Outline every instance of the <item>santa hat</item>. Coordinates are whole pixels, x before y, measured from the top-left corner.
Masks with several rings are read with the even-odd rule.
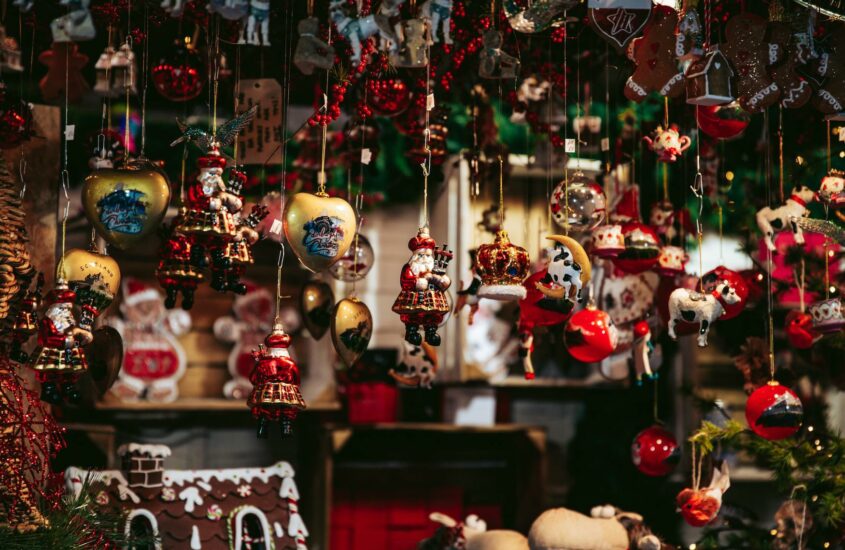
[[[131,307],[143,302],[151,300],[160,300],[161,296],[156,289],[137,279],[130,277],[123,279],[123,304]]]
[[[285,331],[281,324],[276,324],[274,327],[272,332],[266,337],[264,342],[266,347],[271,350],[276,349],[284,349],[289,347],[291,340],[290,336]]]
[[[203,156],[198,159],[198,165],[201,169],[206,168],[220,168],[222,169],[226,167],[226,159],[215,150],[211,150],[208,155]]]
[[[61,303],[72,303],[75,301],[76,295],[74,291],[70,290],[65,280],[60,278],[56,281],[55,286],[50,293],[48,297],[48,301],[54,304]]]
[[[411,251],[416,251],[422,249],[432,249],[436,247],[436,244],[433,238],[431,238],[428,232],[428,227],[419,228],[418,234],[408,242],[408,246]]]

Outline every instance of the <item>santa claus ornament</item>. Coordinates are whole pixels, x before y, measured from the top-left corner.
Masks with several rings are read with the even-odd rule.
[[[803,407],[797,395],[788,388],[773,380],[767,384],[756,389],[747,400],[745,411],[746,420],[750,429],[759,436],[769,440],[778,440],[787,438],[796,433],[803,423]]]
[[[39,322],[37,347],[33,353],[30,365],[36,372],[36,377],[41,384],[41,399],[48,403],[57,404],[61,402],[63,397],[71,402],[78,401],[80,394],[75,384],[80,375],[89,369],[83,347],[94,339],[91,331],[80,326],[74,312],[74,303],[77,297],[64,280],[59,278],[46,300],[48,304]]]
[[[722,504],[722,497],[730,486],[729,469],[727,462],[723,462],[720,469],[714,469],[711,480],[707,487],[702,489],[696,487],[683,489],[676,497],[676,501],[681,514],[687,524],[694,527],[702,527],[712,522],[718,514]]]
[[[163,230],[161,245],[159,251],[159,259],[155,274],[160,285],[166,294],[165,307],[171,309],[175,307],[180,295],[182,296],[181,307],[185,310],[190,310],[193,305],[195,292],[199,285],[205,277],[201,268],[197,268],[191,263],[192,257],[192,239],[177,230],[183,223],[183,219],[187,210],[183,207],[167,228]]]
[[[419,330],[422,326],[425,341],[434,346],[440,345],[441,338],[436,331],[446,315],[452,311],[447,291],[452,282],[446,272],[447,267],[453,256],[452,252],[444,245],[438,250],[435,240],[429,235],[427,226],[419,229],[417,235],[409,241],[408,246],[412,253],[411,257],[402,269],[400,280],[401,290],[392,307],[393,311],[398,314],[406,329],[405,340],[414,345],[421,345],[423,337]]]
[[[178,398],[178,383],[184,374],[186,366],[186,357],[184,349],[176,337],[188,331],[191,325],[190,315],[182,310],[169,310],[165,308],[163,296],[156,289],[137,279],[127,277],[123,283],[123,300],[120,306],[122,318],[112,317],[106,321],[120,333],[124,344],[123,366],[110,392],[124,402],[144,400],[154,402],[172,402]]]
[[[39,274],[35,287],[29,290],[23,299],[16,315],[12,329],[13,333],[9,354],[9,358],[18,363],[27,363],[29,356],[22,348],[38,330],[38,311],[40,310],[42,302],[42,292],[44,284],[44,278],[43,274]]]
[[[306,409],[306,405],[300,391],[300,374],[297,364],[290,356],[289,349],[291,339],[281,324],[277,323],[270,334],[264,339],[264,346],[253,352],[254,367],[250,375],[253,388],[247,402],[252,414],[259,422],[257,433],[258,438],[264,439],[268,437],[269,422],[280,421],[282,437],[289,437],[292,433],[292,424],[300,410]]]
[[[680,459],[681,451],[673,434],[660,425],[656,424],[645,429],[638,433],[631,446],[631,455],[633,463],[638,470],[647,476],[658,477],[668,475],[677,465]]]
[[[529,255],[525,249],[510,242],[506,231],[501,230],[497,233],[494,243],[479,246],[476,255],[475,270],[481,280],[481,285],[477,292],[477,297],[505,301],[511,301],[523,299],[526,293],[522,283],[529,274],[530,262]]]
[[[600,362],[612,354],[616,348],[618,341],[618,332],[609,315],[605,312],[598,309],[594,306],[589,305],[585,308],[575,313],[567,323],[564,334],[567,349],[572,357],[581,362],[588,363]]]

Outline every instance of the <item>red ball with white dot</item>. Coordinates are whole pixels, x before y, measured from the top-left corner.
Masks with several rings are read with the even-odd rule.
[[[638,470],[644,474],[654,477],[665,476],[673,470],[680,460],[680,449],[674,435],[660,425],[653,425],[638,433],[631,446],[631,455],[633,463]]]
[[[763,438],[770,440],[778,440],[787,438],[796,433],[803,423],[803,407],[797,395],[788,388],[774,381],[755,390],[747,400],[745,412],[747,422],[750,429]]]
[[[614,352],[618,343],[618,332],[609,314],[592,306],[588,306],[584,309],[575,313],[566,324],[565,337],[566,346],[571,356],[577,360],[586,363],[600,362]]]

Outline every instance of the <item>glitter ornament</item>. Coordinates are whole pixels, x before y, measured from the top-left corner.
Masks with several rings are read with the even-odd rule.
[[[695,111],[698,125],[702,132],[713,138],[725,140],[734,138],[742,134],[750,123],[751,115],[741,108],[738,103],[733,102],[727,105],[711,106],[698,106]]]
[[[394,117],[405,111],[409,106],[411,102],[411,94],[410,89],[404,81],[398,78],[387,78],[383,79],[371,79],[367,81],[366,98],[366,102],[376,116]]]
[[[572,357],[584,363],[599,362],[611,355],[616,348],[618,341],[618,332],[609,314],[592,306],[587,306],[586,308],[575,313],[568,321],[565,330],[565,340],[567,349]]]
[[[503,229],[497,233],[494,243],[479,246],[476,256],[475,269],[481,280],[481,286],[477,293],[480,298],[485,298],[506,301],[520,300],[525,297],[526,291],[522,283],[529,275],[530,263],[529,255],[525,249],[510,242],[507,233]]]
[[[33,136],[33,115],[31,105],[9,94],[1,84],[0,86],[0,149],[11,149],[19,146]]]
[[[192,100],[201,94],[206,79],[205,74],[205,63],[200,54],[187,37],[183,40],[176,40],[173,48],[168,49],[167,53],[151,69],[152,82],[158,93],[170,101],[181,102]]]
[[[631,455],[633,463],[640,472],[649,476],[658,477],[667,475],[676,467],[680,459],[681,450],[673,434],[660,425],[653,425],[639,432],[634,439],[631,448]]]
[[[657,265],[660,252],[660,243],[658,235],[652,228],[640,222],[630,222],[623,224],[622,229],[625,245],[625,250],[617,255],[612,261],[617,268],[627,273],[636,274],[652,269]]]
[[[780,440],[795,434],[801,426],[803,421],[803,407],[797,395],[788,388],[773,381],[753,391],[746,404],[745,415],[749,428],[758,435],[769,440]]]
[[[553,219],[559,226],[572,231],[579,232],[591,231],[597,227],[604,221],[606,212],[606,198],[603,190],[595,181],[587,177],[581,172],[575,172],[571,177],[560,182],[554,190],[551,199],[551,210]]]
[[[344,255],[329,267],[328,271],[336,280],[344,282],[354,282],[362,280],[370,271],[375,261],[375,255],[372,246],[369,241],[365,236],[358,234],[349,248]]]

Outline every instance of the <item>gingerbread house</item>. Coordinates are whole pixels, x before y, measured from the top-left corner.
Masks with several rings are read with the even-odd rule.
[[[716,47],[712,47],[705,55],[692,63],[687,69],[685,76],[685,80],[688,104],[707,106],[728,104],[734,100],[731,82],[734,72],[726,56]]]
[[[163,463],[171,452],[169,447],[161,445],[128,444],[118,449],[123,461],[121,470],[93,471],[71,467],[64,473],[68,492],[79,492],[87,479],[98,506],[126,511],[126,534],[132,533],[159,540],[155,550],[178,549],[202,550],[256,548],[271,550],[306,550],[307,530],[298,511],[298,494],[292,467],[286,462],[279,462],[269,467],[204,470],[166,470]]]

